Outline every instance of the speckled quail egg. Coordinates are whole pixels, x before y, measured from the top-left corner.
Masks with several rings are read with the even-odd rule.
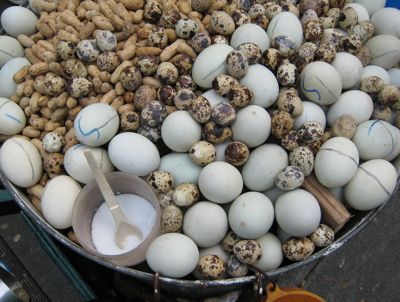
[[[385,84],[382,78],[381,78],[377,76],[367,76],[369,77],[362,78],[359,84],[359,89],[369,94],[374,94],[378,93],[383,89]]]
[[[348,30],[352,28],[353,26],[357,24],[358,20],[358,15],[355,9],[349,6],[348,6],[341,10],[338,20],[338,24],[340,28],[344,30]]]
[[[250,90],[250,89],[243,85],[238,84],[240,85],[235,85],[229,92],[228,94],[229,102],[234,106],[238,108],[242,108],[246,107],[250,105],[254,95]]]
[[[213,35],[211,38],[212,44],[224,44],[229,45],[229,41],[228,41],[227,37],[226,37],[222,35]]]
[[[234,21],[230,15],[223,11],[218,11],[216,10],[212,12],[211,17],[211,21],[210,26],[213,31],[218,34],[223,35],[231,35],[235,30],[235,25]]]
[[[310,235],[310,238],[316,247],[325,247],[329,245],[334,241],[335,235],[333,229],[328,226],[324,224],[320,224],[318,228]]]
[[[282,138],[290,132],[293,128],[294,120],[292,116],[288,113],[284,111],[276,111],[272,113],[271,120],[271,125],[272,133],[275,137],[280,138]]]
[[[310,256],[313,252],[315,247],[314,248],[314,244],[309,238],[305,237],[291,237],[284,242],[282,246],[283,252],[285,257],[292,261],[300,261],[305,259]]]
[[[166,86],[161,86],[157,91],[157,99],[164,103],[166,105],[174,105],[174,98],[176,94],[176,89],[173,87],[169,85],[164,85]]]
[[[212,86],[215,91],[218,95],[223,96],[227,95],[234,86],[239,84],[238,80],[230,75],[221,74],[217,76],[216,76],[212,83]]]
[[[277,79],[280,85],[285,86],[292,86],[296,85],[298,78],[298,73],[297,69],[295,65],[291,63],[285,63],[281,65],[280,65],[278,69],[277,70]]]
[[[191,100],[189,106],[188,110],[192,118],[196,121],[200,123],[205,123],[210,119],[211,115],[211,106],[209,102],[206,97],[201,96],[196,97],[196,98]]]
[[[138,89],[142,82],[142,77],[140,72],[138,68],[134,67],[127,67],[122,71],[120,75],[120,79],[119,79],[125,89],[129,91],[134,91]]]
[[[269,69],[274,72],[276,72],[278,68],[281,64],[283,59],[281,54],[279,50],[274,48],[270,48],[266,50],[265,50],[261,58],[261,64],[265,66]]]
[[[195,143],[194,143],[190,149],[189,150],[189,155],[192,161],[197,164],[200,165],[206,165],[214,161],[216,156],[216,152],[215,148],[213,144],[207,141],[200,141]]]
[[[148,176],[147,181],[150,186],[155,190],[160,193],[165,193],[169,191],[173,186],[173,176],[171,173],[164,171],[154,171]]]
[[[70,59],[74,59],[75,57],[75,53],[76,49],[75,45],[71,42],[67,41],[59,41],[58,45],[57,46],[57,54],[60,59],[65,61]]]
[[[301,169],[296,166],[288,166],[282,170],[278,173],[275,180],[275,184],[278,188],[286,191],[293,190],[300,187],[304,181],[304,175]]]
[[[289,133],[281,138],[281,146],[287,150],[290,151],[292,151],[298,147],[299,147],[300,141],[299,135],[298,135],[297,131],[293,130],[292,129]]]
[[[322,61],[328,63],[332,63],[336,57],[336,52],[337,54],[336,47],[332,44],[324,43],[322,44],[321,44],[315,52],[314,55],[314,60]]]
[[[110,31],[106,30],[99,30],[95,32],[95,36],[97,47],[102,51],[114,51],[117,45],[117,39],[115,35]]]
[[[314,20],[307,23],[306,23],[303,30],[304,30],[304,36],[307,42],[308,41],[314,42],[319,41],[322,36],[324,28],[319,20]]]
[[[200,32],[192,37],[191,40],[188,41],[188,44],[198,53],[199,53],[206,48],[211,45],[211,41],[210,37],[206,33]]]
[[[210,7],[212,3],[212,1],[210,0],[192,0],[191,3],[192,9],[198,12],[202,12],[207,11]]]
[[[232,138],[233,134],[231,128],[227,126],[221,126],[212,121],[210,121],[203,125],[202,130],[202,137],[207,141],[214,144],[222,143]]]
[[[65,90],[65,86],[66,86],[65,80],[61,77],[53,73],[49,72],[45,76],[43,80],[44,87],[43,91],[45,95],[54,96],[58,95]]]
[[[139,58],[138,59],[137,65],[141,73],[145,76],[150,76],[154,74],[157,70],[160,60],[158,56],[143,56]]]
[[[329,16],[322,16],[324,17],[320,17],[318,20],[324,30],[330,28],[334,28],[336,26],[337,22],[335,19]]]
[[[233,141],[228,144],[225,149],[225,160],[229,163],[235,166],[240,166],[246,163],[249,157],[250,151],[249,153],[249,149],[243,142],[237,141]]]
[[[177,80],[179,75],[177,67],[173,64],[169,62],[162,62],[158,67],[156,73],[157,77],[163,84],[167,84],[170,85],[175,84]]]
[[[191,183],[181,183],[176,187],[172,196],[173,198],[174,203],[178,206],[190,206],[199,200],[199,196],[200,196],[199,190],[195,184]]]
[[[312,121],[308,121],[303,124],[298,130],[298,134],[301,141],[308,143],[313,142],[320,140],[324,132],[324,130],[319,122]]]
[[[351,116],[349,115],[343,115],[338,118],[337,118],[332,126],[331,131],[332,136],[336,137],[337,136],[346,137],[344,138],[352,139],[355,133],[357,126],[356,120]]]
[[[96,45],[96,41],[94,40],[83,40],[77,45],[76,52],[78,58],[85,62],[92,62],[96,60],[100,53],[100,52]]]
[[[226,272],[229,276],[234,278],[238,277],[242,277],[246,276],[248,272],[248,268],[246,264],[241,262],[237,259],[237,257],[232,255],[229,259],[226,265]]]
[[[149,33],[147,37],[147,39],[149,42],[151,46],[155,47],[164,48],[167,46],[168,42],[168,37],[166,31],[163,27],[154,27]]]
[[[159,101],[154,100],[144,105],[144,106],[140,114],[141,125],[149,126],[151,127],[155,127],[160,126],[167,116],[167,110],[165,105]]]
[[[182,89],[188,89],[192,91],[196,91],[194,90],[198,87],[197,86],[193,79],[190,75],[182,75],[178,77],[176,84],[176,88],[178,91]]]
[[[251,19],[247,12],[246,12],[243,10],[239,9],[235,9],[231,14],[231,16],[235,23],[236,27],[238,27],[245,24],[251,23]]]
[[[173,194],[174,190],[169,190],[168,192],[164,193],[159,193],[158,196],[159,201],[162,208],[165,208],[170,205],[174,205],[173,200]]]
[[[282,35],[274,38],[272,42],[272,47],[278,50],[283,57],[287,58],[291,56],[295,53],[296,49],[296,45],[294,41],[290,38],[287,36]]]
[[[392,114],[392,111],[390,107],[388,106],[382,105],[378,103],[375,103],[374,106],[373,112],[371,118],[371,119],[378,120],[383,120],[389,122],[390,122]]]
[[[44,148],[46,152],[52,153],[55,152],[59,152],[65,142],[64,138],[60,133],[56,132],[49,132],[43,137],[42,142]]]
[[[225,262],[220,256],[214,255],[206,255],[201,257],[200,258],[197,266],[197,270],[200,274],[200,275],[206,279],[210,279],[213,280],[222,278],[224,273],[225,273]]]
[[[322,8],[321,1],[311,0],[301,0],[303,1],[299,1],[299,10],[301,14],[303,14],[308,10],[314,10],[317,15],[320,15],[322,12]]]
[[[49,153],[44,157],[43,164],[43,168],[47,173],[52,174],[59,174],[63,172],[63,165],[64,155],[60,153]]]
[[[247,58],[242,52],[236,50],[232,50],[227,56],[226,61],[226,68],[229,74],[230,75],[238,79],[242,77],[246,74],[248,67],[249,64]]]
[[[67,91],[71,96],[75,98],[79,98],[88,95],[93,85],[92,82],[83,77],[72,77],[74,78],[70,79],[67,85]]]
[[[283,11],[282,7],[279,4],[275,3],[272,2],[271,4],[266,7],[266,14],[269,19],[271,19],[275,16]]]
[[[240,240],[234,245],[233,250],[234,253],[238,260],[246,264],[254,265],[261,257],[262,253],[261,245],[260,247],[259,243],[255,240]]]
[[[295,148],[289,155],[289,162],[291,166],[295,166],[301,169],[301,170],[305,176],[309,176],[312,172],[314,167],[314,156],[312,151],[308,148],[304,146],[302,146]]]
[[[120,121],[120,126],[122,130],[129,131],[133,131],[137,130],[140,126],[140,116],[137,112],[133,111],[127,111],[123,113],[122,113]]]
[[[379,92],[378,96],[378,100],[381,104],[389,106],[392,106],[400,100],[400,89],[397,87],[393,85],[384,85],[383,89]]]
[[[180,233],[183,223],[183,214],[182,212],[177,206],[173,205],[169,205],[162,210],[160,224],[161,222],[161,233]]]
[[[155,127],[153,127],[145,125],[142,125],[138,128],[137,133],[145,137],[151,141],[151,142],[155,143],[159,140],[161,139],[161,126]]]
[[[120,62],[120,61],[119,57],[115,52],[107,51],[100,54],[97,59],[97,64],[98,68],[102,71],[112,72],[119,66]]]
[[[288,112],[290,114],[294,117],[296,117],[300,115],[303,111],[303,104],[299,96],[298,97],[298,93],[297,89],[293,88],[289,88],[284,90],[279,93],[278,98],[276,102],[276,104],[279,110],[282,111]]]
[[[247,42],[249,43],[243,43],[238,46],[237,49],[239,51],[245,55],[247,59],[249,64],[254,64],[258,62],[261,59],[262,55],[261,48],[260,50],[259,46],[254,43]]]
[[[191,100],[195,99],[196,97],[195,93],[191,90],[187,89],[181,89],[179,90],[178,90],[174,98],[174,103],[176,108],[180,110],[188,110],[189,106],[190,106]]]
[[[175,30],[178,37],[185,39],[189,39],[199,33],[200,29],[196,22],[195,21],[191,19],[187,19],[183,18],[178,21],[175,25]]]
[[[291,56],[291,62],[295,64],[299,71],[302,71],[306,65],[310,63],[314,60],[314,56],[316,51],[318,47],[316,44],[310,42],[306,42],[299,47],[296,53],[292,58]]]
[[[300,21],[303,27],[310,21],[314,21],[318,20],[318,16],[314,9],[306,9],[302,14],[302,18],[301,16]]]
[[[233,105],[228,102],[222,102],[213,106],[211,110],[211,120],[218,124],[218,125],[225,126],[231,125],[235,120],[236,118],[236,111]]]
[[[228,253],[232,255],[234,254],[234,250],[233,249],[235,244],[241,240],[243,238],[241,238],[236,234],[232,231],[229,231],[225,236],[223,240],[222,241],[222,246]]]
[[[265,15],[265,9],[263,5],[258,3],[254,3],[250,8],[248,11],[248,13],[252,20],[254,20],[257,16],[261,15]]]

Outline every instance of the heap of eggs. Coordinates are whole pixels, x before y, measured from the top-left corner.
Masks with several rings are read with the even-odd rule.
[[[80,144],[72,145],[59,160],[52,162],[61,172],[49,173],[35,144],[19,135],[28,121],[21,107],[10,99],[17,89],[12,76],[30,62],[24,57],[23,48],[15,38],[0,36],[0,135],[9,136],[0,149],[0,168],[12,183],[28,190],[37,184],[45,172],[51,176],[41,195],[42,214],[53,227],[64,230],[71,227],[73,206],[82,186],[93,179],[82,152],[90,148],[104,173],[118,170],[144,177],[158,194],[163,211],[161,219],[161,235],[149,246],[146,260],[152,270],[168,277],[181,278],[191,274],[200,279],[217,279],[246,276],[249,264],[267,272],[278,268],[285,257],[292,261],[300,261],[311,255],[315,249],[327,246],[334,241],[333,229],[321,223],[322,215],[318,200],[301,186],[306,178],[314,173],[317,179],[351,209],[364,211],[373,209],[387,201],[395,190],[398,174],[393,164],[400,153],[400,96],[399,85],[400,39],[390,22],[400,23],[398,9],[384,8],[385,1],[358,1],[344,6],[345,1],[302,0],[294,1],[268,1],[264,4],[245,5],[244,1],[234,1],[243,19],[243,24],[222,10],[212,12],[210,32],[216,33],[213,44],[198,50],[190,75],[185,75],[193,85],[177,91],[169,110],[160,102],[143,104],[140,114],[141,123],[153,130],[152,135],[143,135],[138,131],[124,131],[122,118],[116,109],[105,103],[90,104],[81,110],[74,120],[75,135]],[[10,36],[34,34],[37,18],[31,11],[21,8],[13,8],[13,12],[6,11],[1,18],[2,26]],[[45,154],[59,153],[64,143],[62,136],[50,131],[41,139]],[[157,75],[166,91],[175,82],[162,72],[173,64],[165,61],[157,68]],[[175,29],[180,38],[194,41],[180,30],[186,19]],[[15,23],[10,13],[19,14],[27,22]],[[192,1],[192,8],[199,11],[200,1]],[[262,15],[270,22],[256,24]]]

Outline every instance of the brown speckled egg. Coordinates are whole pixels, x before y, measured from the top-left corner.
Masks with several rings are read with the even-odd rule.
[[[150,186],[155,190],[160,193],[165,193],[169,191],[173,186],[173,178],[172,174],[166,171],[154,171],[148,176],[147,181]]]
[[[192,9],[198,12],[202,12],[207,11],[210,7],[212,3],[212,1],[210,0],[192,0],[191,3]]]
[[[76,51],[75,45],[71,42],[63,41],[59,41],[58,45],[57,46],[57,54],[60,59],[65,61],[69,59],[74,59],[75,57],[75,49]]]
[[[305,123],[298,129],[298,131],[299,139],[304,142],[308,143],[309,142],[314,142],[320,140],[324,132],[324,131],[320,123],[313,121],[309,121]]]
[[[217,76],[216,76],[212,83],[212,86],[218,95],[224,96],[227,95],[234,86],[239,84],[238,80],[230,75],[221,74]]]
[[[195,99],[196,97],[195,93],[191,90],[187,89],[182,89],[178,91],[177,92],[174,98],[174,103],[177,109],[178,108],[180,110],[188,110],[190,105],[191,100]]]
[[[347,33],[349,34],[353,34],[358,35],[363,43],[364,43],[368,40],[368,36],[367,29],[359,24],[357,24]]]
[[[232,132],[231,128],[227,126],[221,126],[212,121],[210,121],[203,125],[202,130],[202,136],[205,140],[214,144],[222,143],[232,138],[233,133]]]
[[[152,127],[156,127],[162,124],[162,123],[165,119],[167,116],[167,111],[165,105],[159,101],[154,100],[148,103],[144,106],[140,114],[141,122],[142,125],[146,125]]]
[[[254,19],[253,23],[260,26],[262,28],[266,31],[268,28],[268,27],[270,20],[266,15],[259,15]]]
[[[199,196],[200,196],[199,190],[195,184],[191,183],[180,183],[175,189],[172,197],[174,202],[177,206],[184,206],[182,207],[190,206],[197,202],[199,200]]]
[[[272,2],[271,4],[266,7],[266,15],[269,19],[273,19],[273,17],[274,17],[283,11],[282,7],[279,4],[275,3]]]
[[[154,74],[157,70],[160,60],[158,56],[143,56],[138,59],[137,65],[141,73],[145,76],[150,76]]]
[[[210,119],[211,115],[211,107],[208,100],[204,97],[203,96],[199,96],[194,99],[191,100],[189,106],[188,110],[193,119],[200,123],[205,123]]]
[[[188,41],[188,44],[198,53],[199,53],[206,48],[211,45],[211,41],[210,37],[206,33],[200,32],[192,37],[191,40]]]
[[[161,126],[157,127],[152,127],[145,125],[141,125],[137,131],[137,133],[147,138],[154,143],[161,139]]]
[[[321,144],[321,145],[331,138],[333,137],[332,134],[332,133],[331,129],[325,129],[325,130],[320,140]]]
[[[141,111],[147,103],[151,102],[152,101],[156,98],[156,90],[154,87],[147,85],[142,85],[136,90],[133,101],[136,109]]]
[[[291,166],[295,166],[301,169],[301,170],[305,176],[309,176],[312,172],[314,167],[314,156],[312,152],[309,148],[302,146],[295,148],[289,155],[289,162]]]
[[[170,205],[174,205],[172,195],[173,197],[173,194],[174,190],[169,190],[168,192],[164,193],[159,193],[158,196],[159,201],[162,208],[165,208]]]
[[[274,48],[270,48],[266,50],[265,50],[261,58],[261,63],[269,69],[274,72],[276,72],[279,66],[281,65],[282,61],[282,56],[279,50],[278,50]]]
[[[96,40],[83,40],[78,43],[76,50],[76,53],[79,59],[84,62],[92,62],[96,60],[100,53],[99,49],[98,49],[96,44]]]
[[[322,12],[322,8],[321,1],[319,0],[302,0],[300,1],[299,2],[299,10],[301,14],[305,13],[305,12],[310,9],[314,10],[319,16]]]
[[[358,25],[362,26],[366,31],[367,35],[367,40],[373,37],[375,30],[375,28],[372,22],[365,20],[358,22]]]
[[[327,29],[331,28],[335,28],[337,21],[333,18],[329,16],[325,16],[327,17],[321,17],[319,18],[319,22],[320,22],[324,30]]]
[[[166,105],[170,105],[168,106],[174,105],[174,98],[176,94],[176,89],[173,87],[169,85],[165,85],[167,86],[161,86],[157,91],[157,99]]]
[[[233,141],[228,144],[225,148],[225,160],[229,163],[235,166],[240,166],[246,163],[249,157],[249,152],[250,154],[248,147],[243,143],[239,141]]]
[[[45,76],[43,80],[44,88],[44,89],[43,93],[49,96],[54,96],[58,95],[65,90],[66,85],[65,80],[61,77],[53,73],[49,72]],[[77,90],[80,88],[76,86]]]
[[[194,60],[189,55],[185,54],[181,53],[183,54],[178,54],[171,59],[170,62],[171,63],[176,67],[179,74],[181,75],[186,74],[190,74],[193,66]]]
[[[338,20],[338,25],[341,29],[346,30],[346,31],[351,29],[352,27],[358,23],[358,15],[356,11],[352,7],[348,6],[341,10]]]
[[[354,34],[349,34],[349,35],[342,37],[339,42],[339,48],[341,51],[345,51],[350,53],[352,54],[356,54],[360,49],[363,45],[363,44],[360,37],[358,35]]]
[[[302,146],[308,147],[313,153],[315,155],[319,150],[323,142],[322,143],[322,139],[318,140],[310,142],[302,142]]]
[[[310,238],[316,247],[324,247],[328,246],[334,241],[335,235],[333,229],[328,226],[324,224],[320,224],[318,228],[310,235]]]
[[[178,91],[182,89],[188,89],[194,91],[197,87],[197,86],[193,79],[190,75],[182,75],[180,76],[179,76],[177,81],[176,84],[176,88]]]
[[[60,63],[64,69],[64,73],[66,76],[71,78],[76,76],[87,77],[88,73],[87,69],[84,63],[78,60],[74,59],[71,59]]]
[[[283,253],[285,257],[292,261],[299,261],[303,260],[312,255],[313,252],[315,247],[314,248],[314,243],[309,238],[305,237],[298,238],[294,237],[291,237],[284,242],[282,246]]]
[[[247,58],[244,54],[239,51],[235,50],[233,50],[227,55],[226,60],[226,68],[229,74],[233,77],[238,79],[242,77],[246,74],[249,64]]]
[[[44,158],[43,163],[43,167],[46,172],[50,174],[59,174],[63,172],[63,162],[64,158],[63,154],[59,153],[48,153]]]
[[[235,85],[229,92],[228,94],[229,102],[234,106],[237,108],[243,108],[247,106],[251,103],[253,96],[253,94],[246,86],[238,84],[240,85]]]
[[[229,41],[228,38],[222,35],[213,35],[211,38],[212,44],[224,44],[229,45]]]
[[[216,150],[214,146],[214,145],[207,141],[197,141],[199,142],[194,143],[190,149],[189,150],[189,156],[194,163],[204,166],[214,161],[216,156]]]
[[[245,55],[247,59],[249,64],[254,64],[258,62],[261,58],[262,57],[262,53],[260,49],[256,44],[252,43],[248,42],[250,43],[243,43],[238,46],[237,49],[239,51]]]
[[[304,181],[304,175],[301,169],[296,166],[287,166],[287,167],[281,170],[277,175],[275,179],[275,184],[279,189],[287,191],[296,189],[300,187],[303,183]]]
[[[205,279],[209,279],[214,280],[222,278],[225,272],[225,263],[223,259],[219,256],[215,255],[208,255],[200,257],[197,267],[197,269],[201,276],[205,278]]]
[[[228,126],[232,124],[235,121],[236,117],[236,111],[233,105],[227,102],[222,102],[213,106],[211,110],[211,120],[218,124],[219,125],[224,126]]]
[[[285,12],[289,12],[293,14],[297,17],[300,18],[300,12],[298,8],[295,4],[294,2],[286,1],[281,3],[282,11]]]
[[[370,51],[368,47],[364,46],[362,47],[361,47],[355,55],[361,62],[364,68],[365,67],[369,65],[370,65],[371,59],[372,61],[372,56]]]
[[[333,18],[336,22],[338,21],[340,14],[341,9],[340,9],[336,7],[331,7],[328,11],[326,15]]]
[[[297,131],[293,130],[291,130],[288,134],[281,138],[281,146],[287,150],[290,151],[292,151],[298,147],[299,147],[300,140],[298,135]]]
[[[394,124],[396,127],[400,129],[400,115],[397,115],[395,119]]]
[[[168,84],[170,85],[175,84],[178,78],[178,71],[177,67],[173,64],[169,62],[162,62],[158,67],[156,73],[157,76],[160,81],[164,84]]]
[[[164,28],[156,26],[157,27],[152,28],[149,33],[147,37],[147,39],[150,45],[154,47],[163,48],[164,48],[167,46],[168,42],[168,37],[166,32]]]
[[[316,44],[310,42],[306,42],[298,48],[297,52],[291,57],[291,62],[297,66],[298,72],[301,72],[303,68],[314,60],[314,55],[317,48]]]
[[[314,9],[308,9],[302,13],[302,17],[301,17],[300,21],[303,27],[304,29],[304,27],[308,22],[312,21],[316,21],[318,20],[318,16]]]
[[[239,261],[236,256],[231,256],[228,261],[228,262],[226,266],[226,271],[229,276],[234,278],[246,276],[248,272],[248,268],[246,264]]]
[[[127,131],[133,131],[137,130],[140,126],[140,114],[134,111],[127,111],[123,113],[122,114],[120,120],[120,126],[122,130]]]
[[[239,9],[237,9],[232,12],[231,16],[234,21],[236,26],[238,27],[245,24],[250,23],[251,23],[251,19],[249,15],[244,11]]]
[[[232,255],[234,254],[233,247],[234,249],[234,245],[242,239],[236,234],[232,231],[229,231],[225,236],[223,240],[222,241],[222,246],[226,252],[227,252]]]
[[[138,68],[134,67],[127,67],[121,72],[120,77],[120,81],[126,90],[130,91],[134,91],[141,85],[142,81],[142,77],[140,72]]]
[[[88,95],[92,87],[92,82],[82,77],[73,77],[75,78],[70,79],[67,85],[67,91],[71,96],[75,98],[79,98]]]
[[[296,85],[298,78],[298,73],[297,69],[295,65],[291,63],[285,63],[281,65],[280,65],[277,71],[277,79],[280,85],[283,86],[287,87]]]
[[[272,42],[272,47],[278,50],[282,56],[283,57],[287,58],[291,56],[295,53],[296,49],[296,45],[294,41],[290,38],[288,36],[282,35],[274,38]]]
[[[383,120],[389,122],[390,122],[392,114],[392,111],[390,107],[388,106],[382,105],[378,103],[374,103],[374,107],[371,119],[378,120]]]
[[[324,27],[323,26],[319,20],[315,20],[317,21],[309,21],[304,27],[304,36],[307,41],[313,41],[311,42],[319,41],[323,34]]]
[[[210,25],[212,30],[217,34],[224,35],[230,35],[234,32],[235,28],[235,24],[231,16],[225,12],[223,11],[213,11],[211,15],[211,21]]]
[[[164,12],[161,16],[159,20],[160,25],[164,27],[165,28],[171,28],[171,29],[175,28],[176,23],[181,19],[181,16],[178,10],[172,9],[169,10]]]
[[[289,89],[284,90],[279,93],[276,103],[279,110],[287,112],[293,116],[294,117],[296,117],[302,114],[303,110],[303,104],[299,96],[298,97],[298,93],[297,89],[293,88],[289,88]]]
[[[314,59],[320,61],[322,61],[328,63],[332,63],[336,56],[336,48],[333,44],[329,44],[323,43],[325,44],[321,44],[315,52],[314,55]]]
[[[198,32],[199,34],[200,29],[198,25],[194,20],[185,18],[176,22],[175,27],[175,31],[178,37],[182,38],[183,39],[189,39],[196,35]]]
[[[379,92],[378,96],[378,100],[381,104],[389,106],[392,106],[400,100],[400,89],[393,85],[384,85],[383,89]]]
[[[172,205],[169,205],[162,210],[161,217],[161,233],[170,233],[181,232],[181,230],[183,223],[183,214],[181,210],[176,206]]]
[[[271,127],[272,133],[275,137],[280,138],[282,138],[290,132],[293,128],[294,120],[292,116],[288,113],[284,111],[276,111],[272,113],[271,120]]]
[[[155,24],[160,20],[162,13],[162,7],[161,3],[158,2],[153,0],[149,0],[145,2],[145,5],[143,9],[143,15],[146,21],[150,23]]]
[[[331,8],[341,9],[350,1],[346,0],[329,0],[329,4]]]
[[[262,251],[261,247],[257,241],[255,240],[240,240],[234,245],[233,250],[234,253],[238,260],[246,264],[254,265],[261,257],[262,255]]]
[[[338,118],[337,118],[332,126],[331,130],[333,138],[338,136],[347,138],[351,140],[355,133],[357,126],[356,121],[352,116],[348,115],[343,115]]]
[[[261,15],[265,15],[266,11],[263,5],[262,4],[254,3],[250,8],[248,12],[248,13],[252,20],[254,20],[257,16]]]
[[[119,56],[116,53],[108,51],[100,54],[97,59],[97,64],[98,68],[102,71],[105,71],[112,72],[119,66],[120,62]]]

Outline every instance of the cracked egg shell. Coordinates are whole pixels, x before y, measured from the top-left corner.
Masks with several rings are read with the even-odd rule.
[[[174,203],[178,206],[190,206],[198,201],[200,195],[199,190],[195,184],[191,183],[182,183],[177,186],[174,191],[173,195],[173,199]]]

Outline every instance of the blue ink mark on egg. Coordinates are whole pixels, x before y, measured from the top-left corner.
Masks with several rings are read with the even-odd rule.
[[[322,100],[321,99],[321,96],[319,91],[316,89],[306,89],[305,85],[304,81],[305,83],[305,75],[302,79],[301,84],[302,88],[305,92],[312,93],[316,93],[318,97],[318,101]]]
[[[5,116],[20,124],[22,124],[22,122],[20,120],[13,116],[9,114],[5,114]]]
[[[101,138],[100,137],[100,133],[98,128],[94,128],[88,132],[84,132],[82,128],[81,127],[81,121],[82,117],[80,117],[78,121],[78,129],[82,135],[86,137],[92,135],[90,134],[96,133],[97,135],[97,139]]]
[[[379,120],[375,120],[370,126],[368,130],[368,137],[371,133],[372,131],[372,129],[375,125],[376,124],[380,122]]]

